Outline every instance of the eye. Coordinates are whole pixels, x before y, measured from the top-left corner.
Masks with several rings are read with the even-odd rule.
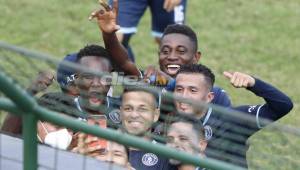
[[[93,79],[94,75],[92,74],[87,73],[83,73],[82,75],[81,73],[81,77],[84,79],[89,79],[87,80]]]
[[[195,93],[198,92],[198,89],[194,88],[191,88],[191,92]]]
[[[182,47],[180,48],[178,48],[177,51],[178,54],[185,54],[186,53],[186,49]]]
[[[130,107],[123,107],[123,110],[126,112],[131,112],[132,110],[132,108]]]
[[[138,112],[145,112],[149,111],[149,109],[144,107],[142,107],[138,109]]]
[[[180,136],[179,139],[181,141],[188,141],[188,138],[184,136]]]
[[[164,55],[168,55],[169,54],[171,50],[169,48],[165,47],[160,50],[160,54]]]
[[[179,93],[183,91],[183,88],[181,87],[177,87],[179,86],[175,87],[175,92]]]

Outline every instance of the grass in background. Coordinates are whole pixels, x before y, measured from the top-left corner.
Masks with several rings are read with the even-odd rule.
[[[218,85],[227,90],[231,97],[234,104],[255,104],[263,102],[243,89],[234,89],[222,75],[223,70],[242,71],[251,74],[269,82],[288,94],[294,102],[295,106],[291,113],[278,122],[299,127],[300,117],[298,116],[300,99],[300,80],[298,75],[300,66],[300,32],[300,9],[300,0],[287,0],[283,1],[273,0],[255,0],[251,1],[231,0],[188,0],[187,24],[196,31],[199,38],[199,47],[202,53],[201,63],[207,65],[213,69],[216,75]],[[0,40],[31,49],[44,52],[60,58],[81,48],[87,44],[98,43],[103,44],[96,23],[88,21],[88,14],[98,7],[97,1],[85,0],[61,1],[57,0],[45,1],[34,0],[20,1],[13,0],[9,1],[0,0],[0,19]],[[300,164],[297,158],[300,154],[299,141],[292,137],[283,133],[272,132],[267,129],[254,135],[251,139],[251,147],[248,153],[251,166],[256,169],[295,169]],[[144,68],[150,64],[157,65],[157,48],[150,34],[150,23],[149,10],[139,25],[139,31],[132,40],[132,46],[137,57],[137,63],[139,67]]]

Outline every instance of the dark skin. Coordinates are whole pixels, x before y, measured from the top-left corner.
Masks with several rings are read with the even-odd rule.
[[[40,92],[41,92],[47,89],[53,82],[55,78],[54,76],[54,72],[49,70],[45,70],[40,72],[39,71],[38,75],[32,82],[26,90],[30,95],[34,96]],[[3,131],[17,135],[21,135],[22,131],[22,117],[14,115],[15,114],[8,114],[5,119],[1,128],[2,132]]]
[[[119,69],[125,73],[125,75],[134,75],[140,77],[140,73],[138,69],[135,65],[135,64],[128,60],[128,55],[126,50],[123,46],[118,40],[115,31],[119,30],[120,26],[116,24],[116,22],[118,11],[118,1],[114,0],[112,8],[110,8],[107,4],[102,1],[101,0],[100,5],[105,9],[102,9],[92,12],[89,18],[91,20],[95,18],[97,21],[98,26],[102,33],[103,41],[104,39],[105,48],[107,49],[111,56],[113,63],[119,67]]]
[[[98,22],[98,25],[102,33],[106,49],[111,53],[113,61],[118,65],[122,67],[121,68],[126,74],[131,75],[140,76],[137,66],[129,60],[129,56],[126,49],[118,41],[117,37],[115,33],[120,27],[116,23],[117,14],[118,8],[118,1],[114,0],[112,9],[107,9],[107,7],[100,3],[104,8],[94,12],[91,14],[90,19],[96,18]],[[196,63],[200,60],[201,53],[196,51],[192,41],[186,36],[181,34],[171,41],[171,44],[168,44],[168,48],[172,55],[167,56],[165,55],[163,56],[162,50],[166,50],[165,38],[172,37],[173,34],[170,34],[163,37],[159,52],[159,59],[160,69],[155,68],[155,66],[148,66],[144,73],[144,79],[149,79],[151,75],[156,75],[156,77],[162,77],[167,80],[168,80],[176,75],[168,72],[166,68],[169,64],[175,64],[182,65],[187,64]],[[176,44],[177,40],[184,40]],[[184,54],[182,52],[185,47]]]

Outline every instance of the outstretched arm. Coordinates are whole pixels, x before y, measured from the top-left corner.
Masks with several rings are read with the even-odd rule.
[[[293,108],[293,104],[290,98],[285,94],[276,88],[269,84],[265,82],[243,73],[235,72],[234,73],[224,72],[225,77],[229,78],[232,85],[237,88],[243,87],[260,97],[261,97],[267,102],[262,105],[251,105],[239,106],[235,108],[240,111],[251,114],[256,116],[256,122],[258,127],[260,128],[261,124],[259,120],[261,118],[267,119],[273,121],[275,121],[287,114]]]
[[[118,10],[118,0],[114,0],[112,8],[107,5],[107,4],[100,0],[99,1],[100,5],[104,8],[97,11],[95,11],[91,14],[89,18],[90,20],[96,17],[98,25],[102,33],[102,35],[104,42],[106,50],[111,54],[111,58],[113,63],[113,65],[115,65],[125,73],[125,75],[130,75],[141,76],[141,74],[139,70],[134,63],[129,60],[129,56],[126,49],[123,46],[118,40],[116,35],[115,33],[120,27],[116,22]]]

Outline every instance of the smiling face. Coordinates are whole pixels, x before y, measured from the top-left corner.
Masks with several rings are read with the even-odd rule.
[[[203,74],[195,73],[179,73],[176,77],[176,87],[175,85],[174,95],[180,96],[188,99],[192,99],[194,101],[200,101],[204,103],[209,103],[213,98],[213,94],[210,90],[206,81]],[[175,101],[175,104],[177,111],[184,113],[198,116],[202,116],[206,110],[197,108],[197,109],[186,103],[178,101]]]
[[[182,34],[174,33],[170,34],[168,34],[163,37],[161,41],[160,49],[159,54],[159,59],[160,69],[167,74],[172,77],[174,77],[182,65],[190,64],[194,64],[197,63],[200,58],[200,54],[196,50],[195,45],[191,39],[187,36]]]
[[[167,143],[166,145],[180,151],[188,153],[195,155],[200,155],[205,152],[204,151],[206,147],[207,143],[203,138],[201,135],[200,128],[198,132],[198,130],[194,129],[192,124],[188,122],[176,122],[171,124],[167,133]],[[170,159],[170,163],[176,165],[180,164],[180,162],[176,160]]]
[[[131,91],[129,92],[125,92],[122,97],[121,114],[122,123],[124,128],[129,134],[136,135],[140,136],[143,135],[151,129],[152,124],[158,120],[159,116],[159,109],[155,107],[157,106],[155,98],[152,94],[142,91]]]
[[[100,77],[88,72],[80,71],[76,80],[76,84],[78,87],[80,91],[80,95],[84,101],[85,104],[87,108],[94,108],[99,106],[103,103],[104,99],[98,96],[102,96],[104,97],[106,96],[110,86],[109,83],[106,82]],[[106,73],[110,72],[109,61],[106,59],[101,57],[91,56],[84,56],[86,57],[82,57],[79,61],[80,65],[94,72],[98,72],[101,73],[105,72]]]

